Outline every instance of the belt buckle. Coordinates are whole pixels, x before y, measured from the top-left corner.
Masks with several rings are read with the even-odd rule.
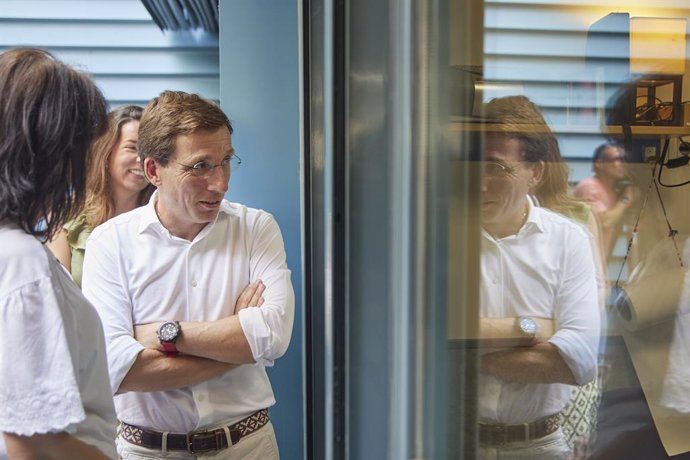
[[[226,434],[221,430],[215,430],[213,431],[204,431],[188,433],[186,436],[187,453],[193,454],[209,452],[219,450],[222,448],[222,443],[219,437]],[[203,442],[211,439],[215,440],[214,445],[209,447],[203,447],[196,449],[194,447],[194,441]]]
[[[505,446],[508,442],[508,435],[507,431],[505,427],[500,425],[484,424],[483,429],[486,432],[487,442],[490,446]]]

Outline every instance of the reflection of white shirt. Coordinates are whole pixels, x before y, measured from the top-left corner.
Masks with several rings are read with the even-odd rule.
[[[119,418],[128,423],[161,431],[186,432],[221,423],[238,421],[257,410],[273,405],[275,400],[265,369],[286,351],[291,336],[294,311],[294,297],[281,234],[273,217],[266,212],[223,201],[217,218],[190,241],[172,236],[160,223],[154,210],[155,194],[147,205],[119,216],[96,228],[88,241],[84,265],[83,290],[94,303],[104,322],[112,389],[117,389],[143,347],[132,336],[132,325],[168,320],[191,321],[210,321],[233,315],[237,297],[249,283],[261,279],[266,286],[263,306],[243,309],[238,317],[257,364],[243,365],[219,377],[183,389],[155,392],[130,392],[114,397]]]
[[[596,373],[598,339],[600,322],[595,269],[589,233],[577,224],[551,211],[530,205],[530,211],[526,222],[517,234],[497,240],[482,231],[480,313],[482,317],[512,317],[529,315],[554,319],[557,332],[548,341],[557,347],[579,384],[588,383]],[[564,384],[536,384],[508,383],[481,373],[479,383],[479,399],[480,419],[484,421],[513,424],[532,421],[560,412],[569,400],[572,387]]]
[[[103,331],[98,316],[67,272],[52,254],[37,239],[12,225],[0,225],[0,345],[0,432],[7,432],[28,436],[39,433],[54,432],[67,432],[87,444],[94,446],[112,458],[116,458],[115,445],[116,418],[108,379]],[[0,459],[7,458],[0,433]]]

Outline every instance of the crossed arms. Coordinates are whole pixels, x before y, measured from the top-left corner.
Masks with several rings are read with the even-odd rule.
[[[99,312],[105,331],[111,387],[114,393],[160,391],[183,388],[210,380],[244,364],[253,363],[269,366],[288,349],[294,315],[294,297],[282,237],[274,219],[265,212],[234,227],[220,227],[214,240],[201,246],[199,252],[186,256],[173,244],[160,243],[154,233],[132,231],[117,233],[108,224],[95,230],[88,243],[84,265],[83,291]],[[163,320],[178,320],[184,318],[196,319],[180,322],[182,333],[176,344],[180,354],[172,357],[164,353],[155,332]],[[197,280],[204,280],[195,289],[184,287]],[[188,276],[190,263],[195,265],[193,279]],[[238,219],[227,219],[223,222],[237,223]]]
[[[186,387],[202,382],[223,374],[242,364],[255,362],[250,348],[240,324],[238,315],[241,310],[248,307],[260,307],[264,301],[262,294],[266,288],[260,280],[249,285],[238,298],[235,308],[235,314],[215,321],[195,322],[180,322],[182,333],[176,343],[179,355],[172,357],[164,353],[157,335],[157,329],[161,323],[152,323],[134,326],[134,338],[145,347],[140,353],[116,392],[123,393],[130,391],[162,391]]]
[[[577,383],[574,375],[558,351],[557,347],[546,341],[555,331],[554,321],[547,318],[533,318],[539,325],[540,334],[534,338],[526,338],[519,335],[517,325],[518,317],[509,318],[480,318],[480,346],[494,349],[481,354],[480,367],[482,372],[493,376],[503,381],[529,383],[562,383],[574,385]]]

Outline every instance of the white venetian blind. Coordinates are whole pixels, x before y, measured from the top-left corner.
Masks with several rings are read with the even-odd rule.
[[[142,105],[162,91],[168,89],[198,93],[212,100],[219,100],[219,58],[217,37],[206,33],[188,32],[162,33],[139,0],[0,0],[0,51],[15,46],[34,46],[48,50],[61,59],[91,73],[113,107],[133,103]]]

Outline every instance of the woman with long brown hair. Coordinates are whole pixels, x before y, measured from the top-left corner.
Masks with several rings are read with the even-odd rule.
[[[92,156],[88,165],[86,205],[84,212],[75,219],[67,223],[62,230],[48,245],[58,258],[70,271],[77,284],[81,285],[82,264],[87,239],[93,229],[107,220],[144,204],[149,200],[154,188],[144,176],[137,149],[139,122],[143,109],[135,104],[116,109],[108,115],[108,130],[94,142]]]

